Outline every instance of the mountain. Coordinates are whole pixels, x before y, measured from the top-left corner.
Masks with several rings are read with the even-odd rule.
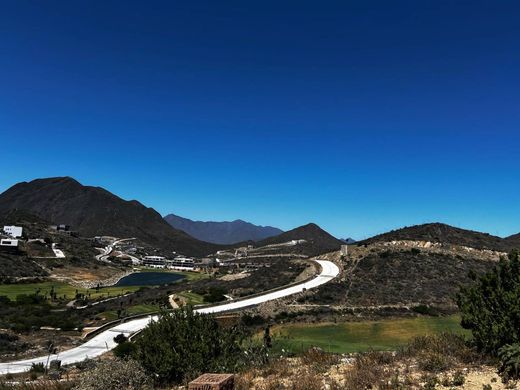
[[[426,241],[465,246],[481,249],[487,249],[503,251],[509,250],[514,241],[514,236],[507,239],[502,238],[488,234],[454,227],[440,223],[428,223],[399,229],[375,236],[366,240],[358,242],[358,244],[368,244],[378,242],[406,240],[421,241]]]
[[[345,244],[342,241],[334,237],[314,223],[310,223],[308,224],[283,233],[279,235],[262,240],[255,243],[257,247],[268,245],[279,244],[285,243],[294,240],[306,240],[305,244],[295,246],[293,252],[300,252],[312,256],[339,250],[342,244]]]
[[[124,238],[135,237],[148,244],[164,250],[173,250],[187,255],[200,256],[215,252],[220,246],[195,239],[184,232],[173,228],[153,208],[148,208],[134,200],[126,201],[100,187],[85,186],[70,177],[56,177],[18,183],[0,195],[0,213],[6,213],[12,210],[20,210],[28,212],[53,224],[66,224],[82,235],[90,237],[101,235],[106,235]]]
[[[504,240],[506,243],[508,247],[513,248],[520,249],[520,233],[513,235],[505,238]]]
[[[195,221],[172,214],[169,214],[163,218],[173,227],[187,233],[191,236],[200,240],[217,244],[232,244],[248,240],[256,241],[281,234],[283,231],[277,228],[269,226],[258,226],[241,220],[237,220],[230,222],[213,222]]]
[[[351,238],[346,238],[344,239],[339,239],[345,244],[353,244],[357,242],[357,241]]]

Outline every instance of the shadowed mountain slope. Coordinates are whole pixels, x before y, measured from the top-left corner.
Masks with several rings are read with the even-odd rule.
[[[208,243],[200,241],[179,230],[172,228],[154,209],[146,207],[136,200],[126,201],[102,188],[98,187],[84,186],[74,179],[67,177],[57,177],[36,180],[16,184],[0,195],[0,213],[5,213],[11,210],[20,210],[28,212],[53,224],[67,224],[84,236],[108,235],[122,238],[135,237],[150,245],[166,250],[173,250],[187,255],[202,256],[220,249],[218,245]]]
[[[314,256],[325,253],[339,250],[342,244],[345,244],[342,241],[334,237],[314,223],[310,223],[283,233],[277,236],[268,238],[255,243],[255,246],[261,246],[285,243],[294,240],[306,240],[305,244],[295,246],[297,252],[301,252],[310,256]]]

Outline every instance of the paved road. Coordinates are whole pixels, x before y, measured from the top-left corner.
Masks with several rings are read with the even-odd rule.
[[[157,315],[143,318],[130,321],[113,327],[97,335],[85,343],[79,346],[55,355],[50,355],[50,360],[59,359],[65,365],[80,362],[88,358],[94,358],[112,349],[117,345],[113,340],[115,336],[122,333],[128,336],[143,329],[148,325],[150,321],[157,319]],[[232,311],[252,306],[298,293],[306,290],[311,289],[328,282],[339,274],[339,269],[334,263],[324,260],[316,260],[322,268],[321,273],[313,279],[309,281],[272,292],[257,296],[214,306],[197,309],[196,311],[200,313],[216,313]],[[5,363],[0,363],[0,374],[23,372],[29,370],[33,363],[42,363],[46,365],[48,360],[48,356],[42,356],[42,357]]]
[[[116,245],[122,242],[127,241],[135,240],[135,238],[126,238],[124,239],[119,239],[110,244],[104,248],[103,249],[103,253],[100,254],[95,256],[98,261],[110,262],[107,259],[111,253]]]

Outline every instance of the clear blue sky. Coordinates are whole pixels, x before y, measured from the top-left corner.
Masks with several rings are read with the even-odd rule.
[[[102,186],[126,199],[137,199],[164,214],[171,212],[194,219],[229,220],[238,218],[288,229],[312,221],[338,236],[361,238],[402,226],[435,220],[503,236],[520,232],[520,3],[516,1],[196,1],[10,1],[3,2],[0,14],[0,130],[2,138],[0,192],[15,183],[41,177],[69,175],[86,184]]]

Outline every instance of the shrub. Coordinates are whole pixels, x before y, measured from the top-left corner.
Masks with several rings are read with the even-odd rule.
[[[459,370],[458,370],[454,373],[453,378],[451,384],[454,386],[463,386],[465,382],[465,376],[463,372]]]
[[[130,390],[151,389],[151,381],[143,369],[136,361],[116,359],[109,361],[101,361],[93,370],[87,371],[81,375],[79,383],[73,390]]]
[[[431,353],[443,356],[450,361],[454,360],[466,364],[478,362],[482,361],[482,356],[469,344],[463,336],[451,333],[441,333],[441,334],[429,336],[420,336],[415,338],[405,347],[399,350],[398,355],[403,358],[424,356]]]
[[[246,341],[250,341],[238,327],[223,329],[213,317],[195,313],[191,307],[185,307],[170,313],[162,313],[157,320],[144,329],[135,342],[135,350],[132,356],[149,372],[155,374],[159,383],[181,383],[205,372],[236,371],[251,361],[255,355],[246,350]]]
[[[520,344],[513,344],[504,346],[499,350],[498,355],[500,360],[500,364],[498,372],[505,382],[509,381],[511,379],[520,379]]]
[[[127,341],[127,337],[123,334],[119,334],[113,339],[117,344],[121,344]]]
[[[33,363],[30,370],[31,373],[44,373],[45,371],[45,367],[43,363]]]
[[[113,353],[115,357],[121,358],[125,358],[130,357],[135,350],[136,349],[134,344],[130,342],[126,341],[119,344],[113,349]]]
[[[516,324],[520,323],[520,302],[518,298],[520,294],[520,261],[518,251],[512,251],[506,259],[502,259],[492,271],[482,276],[472,285],[463,287],[457,296],[457,301],[462,317],[461,325],[472,331],[474,341],[480,350],[496,355],[502,346],[520,342],[520,327]]]
[[[450,363],[448,359],[445,355],[435,352],[425,352],[418,356],[418,366],[421,370],[429,372],[440,372],[445,371],[449,367]]]

